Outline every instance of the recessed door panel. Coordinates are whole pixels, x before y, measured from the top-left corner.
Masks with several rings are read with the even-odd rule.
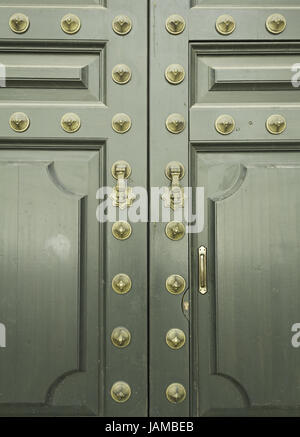
[[[98,376],[97,367],[97,344],[103,318],[98,315],[99,295],[100,291],[98,278],[101,270],[100,248],[104,237],[99,234],[99,225],[93,219],[93,210],[96,206],[94,193],[99,184],[100,158],[99,152],[87,151],[52,152],[46,151],[2,151],[0,153],[1,202],[3,206],[1,217],[1,228],[7,230],[1,237],[1,253],[4,261],[1,265],[1,322],[6,328],[6,347],[1,349],[0,372],[6,377],[1,379],[1,394],[0,412],[5,414],[11,406],[23,405],[20,411],[24,414],[30,410],[29,406],[51,411],[64,400],[66,407],[78,407],[82,414],[98,414],[99,409],[97,387]],[[92,262],[100,267],[91,271],[87,266]]]
[[[39,52],[27,50],[24,55],[25,46],[22,51],[6,52],[0,53],[0,60],[5,73],[5,86],[1,91],[1,98],[5,101],[38,101],[42,102],[53,101],[65,102],[68,101],[104,103],[103,98],[105,94],[105,80],[104,47],[94,48],[94,50],[90,47],[83,47],[79,45],[77,49],[73,47],[72,51],[62,47],[60,51],[54,52],[48,51],[41,48]]]
[[[198,402],[200,415],[258,415],[281,414],[289,410],[295,413],[300,404],[299,375],[300,356],[297,349],[292,346],[293,326],[298,320],[299,295],[298,288],[300,278],[298,266],[300,257],[298,231],[298,218],[300,211],[298,188],[300,180],[300,157],[298,152],[277,152],[211,153],[195,146],[193,154],[195,161],[193,168],[195,185],[204,187],[206,203],[205,228],[203,232],[192,237],[194,254],[199,246],[206,246],[208,254],[208,294],[202,295],[197,291],[198,277],[197,256],[193,255],[193,270],[195,297],[194,326],[198,352],[193,356],[199,362],[199,372],[194,375],[199,378]]]

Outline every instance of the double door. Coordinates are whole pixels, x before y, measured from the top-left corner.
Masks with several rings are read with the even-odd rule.
[[[0,200],[0,415],[5,416],[165,416],[299,415],[300,407],[298,330],[299,326],[299,187],[300,183],[298,70],[300,50],[298,28],[300,9],[296,2],[265,1],[181,0],[48,0],[44,6],[37,0],[0,1]]]

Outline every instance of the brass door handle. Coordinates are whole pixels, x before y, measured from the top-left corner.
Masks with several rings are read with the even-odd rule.
[[[171,188],[166,188],[165,193],[161,196],[165,204],[165,207],[173,209],[180,208],[184,207],[184,189],[180,185],[180,181],[184,176],[184,166],[179,162],[174,161],[169,163],[166,167],[165,172],[166,177],[171,181]]]
[[[125,209],[127,207],[131,206],[136,197],[130,187],[127,187],[127,183],[126,180],[130,177],[131,173],[131,168],[129,164],[125,161],[118,161],[113,164],[112,169],[112,175],[117,181],[117,183],[113,190],[112,194],[110,196],[113,202],[113,205],[121,209]]]
[[[207,289],[207,251],[206,247],[202,246],[198,249],[198,253],[199,273],[199,292],[202,294],[206,294],[208,290]]]

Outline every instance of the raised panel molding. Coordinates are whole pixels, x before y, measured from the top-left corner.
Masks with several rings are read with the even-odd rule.
[[[97,5],[101,6],[106,7],[107,1],[108,0],[47,0],[47,5],[59,6],[70,5],[77,6],[81,5],[86,6],[90,5],[92,6]],[[16,5],[24,5],[28,6],[31,5],[36,6],[34,5],[39,6],[43,5],[43,0],[12,0],[12,2],[5,0],[7,1],[2,1],[2,4],[11,6]]]
[[[209,293],[205,296],[195,295],[194,329],[193,354],[196,364],[195,378],[199,378],[196,404],[199,416],[239,416],[298,415],[300,406],[299,374],[300,356],[291,344],[291,328],[297,319],[300,302],[298,287],[300,276],[298,267],[300,257],[298,231],[298,217],[300,210],[297,188],[300,182],[300,164],[299,143],[296,151],[292,151],[283,144],[277,146],[276,152],[266,152],[266,145],[249,145],[246,153],[237,148],[225,148],[221,145],[209,145],[199,144],[192,147],[195,164],[191,168],[194,186],[204,186],[206,195],[205,228],[203,232],[192,237],[193,252],[202,244],[208,247],[208,259]],[[197,274],[194,275],[193,289],[197,288]]]
[[[290,104],[300,103],[300,93],[295,92],[292,82],[292,66],[298,62],[300,51],[300,45],[296,43],[292,44],[278,43],[274,46],[264,43],[253,44],[237,43],[228,43],[204,44],[193,44],[191,48],[192,53],[191,70],[191,105],[212,104],[262,104],[266,105],[275,103]]]
[[[235,7],[239,6],[244,7],[248,7],[246,6],[252,7],[256,6],[271,7],[283,7],[283,0],[231,0],[227,3],[231,6],[230,7],[234,6]],[[208,6],[212,7],[217,6],[224,6],[225,3],[224,0],[191,0],[191,7],[197,6],[201,7]],[[284,2],[284,7],[289,7],[298,6],[299,4],[298,0],[288,0]]]
[[[96,204],[95,194],[99,183],[99,151],[4,150],[0,149],[0,196],[4,209],[0,217],[1,225],[6,231],[0,242],[0,253],[6,261],[0,263],[1,277],[1,289],[6,291],[0,295],[1,321],[7,328],[7,348],[0,348],[0,373],[6,376],[1,381],[0,415],[58,414],[99,415],[99,399],[103,385],[99,385],[99,333],[104,319],[98,312],[99,299],[98,290],[99,286],[97,269],[90,270],[87,263],[96,262],[100,269],[98,232],[99,226],[95,218]]]
[[[14,101],[39,102],[66,102],[70,101],[79,102],[95,102],[101,105],[105,104],[106,89],[105,60],[106,45],[77,43],[75,47],[67,44],[59,44],[45,48],[38,43],[34,44],[22,44],[22,52],[17,44],[7,44],[0,48],[0,60],[6,71],[6,86],[0,89],[0,95],[2,103],[6,103]]]

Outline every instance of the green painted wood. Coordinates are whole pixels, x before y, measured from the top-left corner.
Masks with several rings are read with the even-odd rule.
[[[193,152],[194,163],[193,168],[194,183],[205,188],[206,208],[204,231],[192,238],[194,309],[194,348],[193,360],[194,374],[197,390],[194,400],[197,415],[203,416],[216,415],[248,415],[253,416],[300,415],[299,367],[300,363],[299,349],[292,347],[292,326],[299,320],[299,262],[300,258],[298,224],[300,209],[298,190],[300,179],[300,152],[288,152],[281,148],[281,152],[223,152],[218,148],[215,153],[206,152],[195,146]],[[198,272],[196,251],[201,244],[208,248],[208,294],[203,296],[197,292]]]
[[[97,190],[106,185],[112,187],[117,184],[110,172],[116,160],[127,160],[133,168],[129,186],[147,187],[147,46],[148,0],[122,0],[50,1],[43,6],[39,0],[13,4],[2,2],[0,8],[0,60],[7,69],[7,87],[0,89],[0,156],[5,170],[1,193],[8,210],[0,216],[6,233],[3,242],[4,261],[0,260],[4,293],[0,285],[0,298],[3,305],[3,318],[0,304],[0,323],[9,318],[9,348],[1,348],[3,371],[0,375],[0,415],[46,415],[143,416],[148,414],[147,269],[147,223],[132,223],[132,237],[126,241],[116,240],[111,233],[112,223],[99,224],[96,218]],[[30,18],[30,26],[26,34],[13,34],[8,24],[10,15],[20,11]],[[125,296],[118,295],[111,289],[112,278],[119,273],[126,273],[132,278],[132,290]],[[125,349],[116,348],[111,341],[112,329],[125,325],[131,332],[132,343]],[[111,397],[111,387],[117,381],[126,381],[131,386],[131,396],[127,403],[116,403]],[[8,124],[12,112],[24,111],[30,119],[30,127],[25,133],[15,133]],[[72,36],[64,33],[60,25],[62,17],[71,11],[81,19],[81,30]],[[112,130],[112,117],[118,113],[127,113],[132,119],[132,128],[125,136]],[[131,82],[122,86],[112,81],[112,70],[119,63],[127,64],[132,70]],[[80,117],[81,127],[75,134],[66,133],[61,126],[61,118],[67,112],[74,112]],[[132,31],[123,37],[113,31],[112,20],[120,14],[128,15],[132,21]],[[65,237],[71,242],[68,267],[58,259],[58,255],[50,255],[53,246],[63,249],[67,244]],[[7,380],[1,379],[9,367]],[[12,291],[7,298],[10,279]],[[19,221],[12,227],[19,214]]]
[[[2,232],[1,239],[0,319],[7,329],[6,348],[0,348],[0,415],[14,413],[13,405],[17,405],[18,414],[41,414],[45,410],[57,409],[62,415],[65,407],[74,407],[79,414],[98,414],[99,407],[98,380],[98,338],[100,327],[98,308],[99,303],[100,245],[99,226],[95,223],[92,205],[96,205],[94,193],[99,183],[99,151],[8,151],[0,150],[1,205],[2,211],[0,218]],[[94,262],[98,267],[91,270],[87,267]]]

